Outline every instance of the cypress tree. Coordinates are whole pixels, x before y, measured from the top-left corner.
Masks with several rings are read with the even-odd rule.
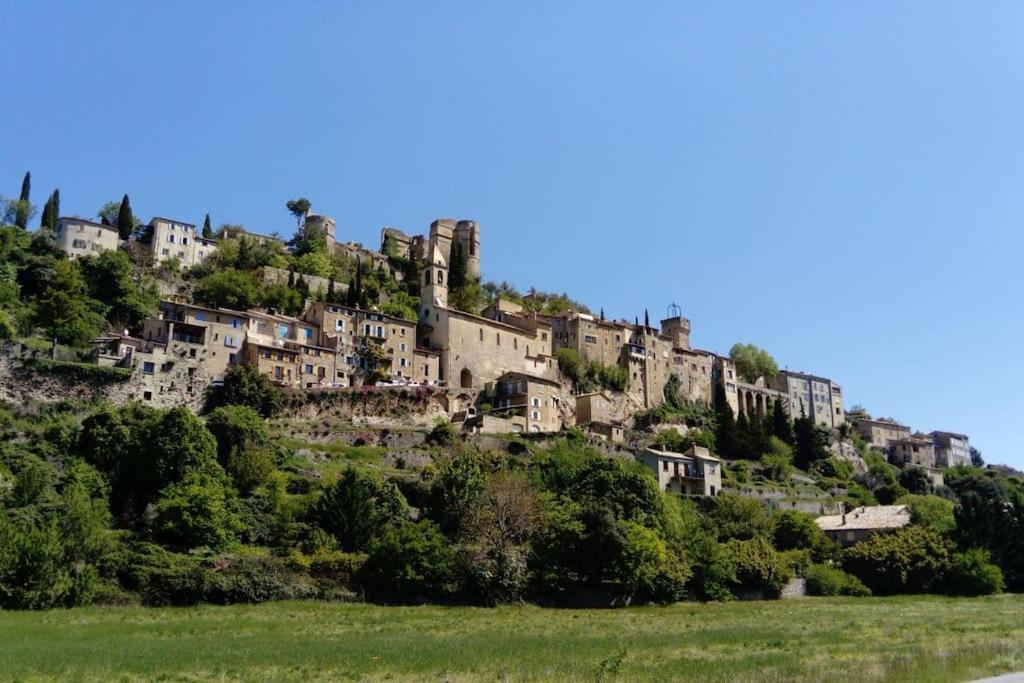
[[[52,209],[52,197],[45,202],[41,216],[40,224],[40,228],[47,228],[52,221],[51,215]]]
[[[645,328],[649,329],[650,327],[650,323],[648,310],[645,307],[645,322],[644,324]]]
[[[119,235],[122,240],[128,239],[134,229],[134,221],[128,195],[124,194],[119,210],[117,220],[117,227]]]
[[[716,438],[716,444],[719,455],[726,458],[734,457],[737,450],[736,428],[733,411],[728,403],[724,387],[718,383],[715,390],[715,408],[717,417]]]
[[[291,288],[295,287],[295,274],[294,270],[289,270],[287,285],[290,289]]]
[[[327,291],[326,294],[326,300],[330,303],[334,303],[335,293],[335,283],[333,276],[329,278]]]
[[[56,188],[53,192],[50,199],[52,224],[49,226],[51,230],[56,231],[57,226],[60,216],[60,195],[59,188]]]
[[[31,177],[30,172],[26,172],[22,183],[18,206],[16,210],[15,222],[16,226],[26,230],[29,216]]]
[[[781,440],[792,446],[794,443],[794,436],[792,423],[784,408],[780,399],[776,399],[773,403],[773,409],[771,417],[771,433]]]
[[[449,271],[449,290],[456,290],[466,285],[467,264],[461,243],[456,242],[452,245],[451,254],[451,261]]]
[[[600,311],[600,321],[605,321],[605,314],[603,308],[603,306]]]
[[[202,230],[202,237],[208,239],[213,239],[213,234],[210,216],[208,212],[205,216],[204,222]]]
[[[364,295],[362,283],[362,265],[361,260],[357,258],[356,270],[354,284],[355,292],[354,299],[355,303],[353,305],[357,307],[364,307]]]

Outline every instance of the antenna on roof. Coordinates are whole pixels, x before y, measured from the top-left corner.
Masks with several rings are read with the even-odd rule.
[[[681,317],[682,311],[680,306],[674,302],[668,306],[667,311],[667,318]]]

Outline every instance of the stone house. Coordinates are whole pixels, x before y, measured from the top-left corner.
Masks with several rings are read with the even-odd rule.
[[[197,358],[201,355],[205,360],[206,372],[215,380],[222,378],[228,367],[240,361],[250,319],[249,314],[225,309],[215,309],[191,304],[163,301],[159,305],[157,317],[144,320],[142,335],[143,340],[167,346],[172,343],[185,350],[190,358]]]
[[[768,387],[788,396],[791,414],[795,418],[803,416],[814,418],[815,423],[831,428],[838,428],[845,420],[842,387],[830,379],[804,373],[782,370],[767,382]]]
[[[916,433],[892,443],[889,452],[889,461],[893,464],[899,466],[916,466],[928,469],[936,469],[935,445],[930,438],[920,433]]]
[[[505,416],[510,421],[513,431],[520,431],[532,433],[560,432],[562,424],[560,413],[561,387],[559,383],[548,379],[519,372],[507,372],[498,379],[487,393],[493,401],[492,411]]]
[[[854,419],[854,427],[869,445],[882,451],[888,453],[892,444],[903,439],[910,437],[911,433],[910,427],[901,424],[891,419],[882,418],[878,419]]]
[[[929,435],[935,446],[936,466],[940,468],[951,468],[959,466],[970,466],[972,463],[968,436],[963,434],[940,431],[932,431]]]
[[[649,448],[636,455],[637,460],[643,463],[651,469],[658,481],[659,488],[665,491],[686,495],[716,496],[721,490],[721,461],[710,454],[709,449],[695,445],[683,453],[664,451]]]
[[[621,420],[617,419],[613,413],[613,403],[608,395],[603,392],[592,392],[576,396],[576,424],[585,427],[587,431],[612,443],[622,443],[624,439],[624,427]]]
[[[859,507],[839,514],[818,517],[815,521],[828,537],[844,546],[848,546],[868,539],[877,533],[902,528],[911,523],[911,512],[906,505],[881,506]]]
[[[158,264],[172,258],[177,258],[183,268],[189,268],[202,263],[217,250],[217,241],[203,238],[193,224],[161,217],[154,217],[149,224],[150,232],[149,237],[154,263]]]
[[[118,248],[121,242],[117,228],[77,217],[62,217],[58,219],[57,230],[55,237],[58,245],[67,255],[71,260],[97,254],[105,250],[114,250]]]

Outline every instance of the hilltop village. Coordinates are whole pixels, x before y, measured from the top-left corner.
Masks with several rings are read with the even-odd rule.
[[[350,282],[266,265],[259,268],[266,282],[292,288],[302,296],[292,316],[273,306],[238,308],[204,305],[185,289],[162,283],[158,311],[135,330],[110,330],[93,341],[93,363],[130,369],[133,377],[125,397],[158,407],[185,405],[200,412],[210,387],[219,384],[230,367],[243,364],[257,369],[277,385],[297,391],[329,391],[360,387],[431,387],[439,390],[444,413],[461,428],[480,433],[555,433],[574,426],[614,443],[622,443],[637,415],[671,402],[709,408],[723,400],[735,416],[761,420],[779,408],[792,419],[803,417],[838,438],[854,429],[869,446],[885,454],[893,465],[921,468],[938,485],[944,469],[971,464],[968,436],[941,430],[923,434],[890,419],[872,419],[862,408],[847,414],[841,384],[824,375],[780,369],[755,377],[738,371],[736,361],[728,355],[690,346],[691,323],[676,306],[654,327],[645,311],[643,321],[607,320],[571,303],[560,310],[549,310],[532,295],[505,298],[498,291],[489,302],[464,305],[464,296],[453,302],[450,290],[481,282],[481,229],[475,220],[437,219],[426,234],[411,235],[390,226],[382,229],[379,251],[337,240],[335,219],[304,209],[295,241],[252,233],[238,226],[224,226],[215,236],[186,221],[156,217],[123,240],[117,226],[70,216],[56,219],[55,241],[71,260],[112,249],[138,253],[153,266],[179,273],[210,263],[224,245],[236,252],[262,249],[287,254],[314,244],[329,258],[341,258],[400,284],[402,299],[413,304],[397,315],[384,293],[379,305],[365,305],[365,298],[347,293],[359,285],[354,270]],[[837,456],[849,455],[835,437]]]
[[[1014,471],[987,467],[964,433],[920,431],[846,403],[842,385],[823,368],[808,372],[779,368],[767,350],[738,342],[726,353],[694,347],[691,322],[674,303],[655,321],[645,309],[631,320],[611,319],[569,296],[483,280],[487,240],[475,219],[435,219],[422,234],[385,226],[374,248],[339,239],[337,223],[301,197],[285,203],[296,224],[292,239],[255,233],[240,225],[135,217],[128,198],[102,205],[95,220],[61,214],[59,192],[49,195],[35,230],[28,174],[19,200],[0,201],[0,547],[0,607],[39,607],[122,600],[171,605],[298,598],[618,605],[636,602],[907,592],[991,593],[1024,586],[1021,546],[1020,524],[1024,485]]]

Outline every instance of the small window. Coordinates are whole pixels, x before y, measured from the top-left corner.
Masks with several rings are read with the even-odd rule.
[[[144,362],[143,367],[143,372],[146,374],[153,374],[155,370],[155,363],[151,362]]]

